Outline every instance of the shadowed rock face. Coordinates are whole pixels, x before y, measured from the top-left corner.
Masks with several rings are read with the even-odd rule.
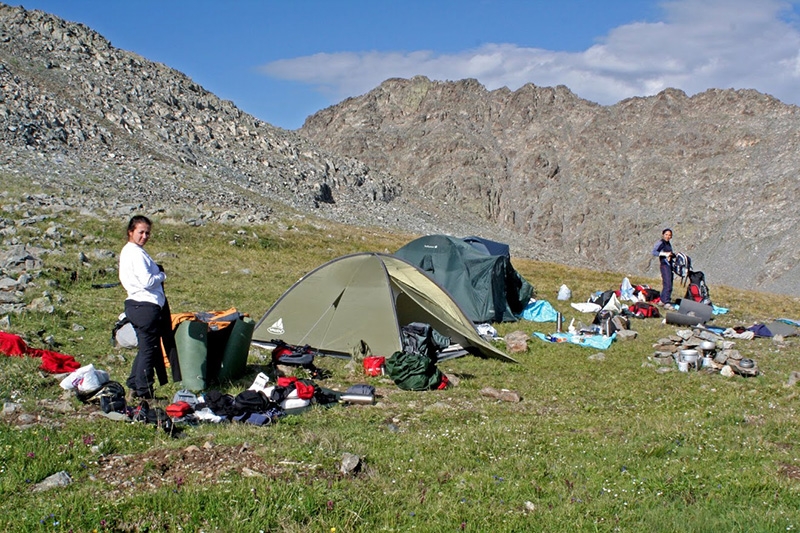
[[[105,209],[123,218],[132,211],[180,213],[186,219],[261,222],[286,209],[350,223],[419,233],[477,234],[511,243],[514,255],[656,277],[658,268],[648,253],[664,225],[675,229],[675,248],[689,254],[712,286],[716,283],[793,294],[800,293],[797,232],[798,109],[754,91],[713,90],[691,97],[669,89],[654,97],[629,99],[607,108],[578,98],[565,87],[488,91],[474,80],[435,83],[423,77],[388,80],[371,92],[314,114],[298,132],[282,130],[253,117],[209,92],[179,72],[113,46],[93,30],[44,13],[0,5],[0,180],[28,183],[63,198],[66,204]]]

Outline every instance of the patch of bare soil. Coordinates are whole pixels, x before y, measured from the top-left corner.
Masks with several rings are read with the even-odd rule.
[[[248,477],[256,477],[279,478],[289,474],[288,468],[280,465],[270,465],[245,444],[239,447],[227,446],[216,446],[207,444],[202,447],[192,445],[183,449],[161,449],[135,455],[110,455],[101,457],[98,463],[98,471],[93,478],[110,484],[112,493],[121,493],[144,489],[157,489],[167,485],[178,488],[187,483],[214,483],[231,473],[236,473]]]
[[[784,477],[795,480],[800,480],[800,467],[793,465],[784,463],[780,465],[779,472]]]

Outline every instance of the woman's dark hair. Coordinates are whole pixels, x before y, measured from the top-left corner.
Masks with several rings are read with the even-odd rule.
[[[662,231],[662,235],[663,235],[667,232],[673,233],[671,229],[670,228],[666,228]]]
[[[137,225],[141,223],[144,223],[151,227],[152,227],[152,223],[149,218],[143,215],[134,215],[130,220],[128,225],[127,232],[129,233],[133,232]]]

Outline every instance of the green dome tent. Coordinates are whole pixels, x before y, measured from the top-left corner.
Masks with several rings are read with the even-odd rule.
[[[402,350],[402,327],[413,322],[427,323],[435,330],[474,355],[517,362],[482,338],[472,323],[447,292],[414,266],[395,256],[376,253],[359,253],[340,257],[322,265],[304,276],[285,292],[257,323],[251,339],[254,344],[268,344],[278,339],[293,345],[309,345],[323,353],[348,357],[363,342],[369,346],[373,354],[387,356]]]
[[[513,322],[528,303],[535,290],[511,265],[510,257],[504,253],[492,255],[489,249],[483,252],[464,240],[444,235],[429,235],[413,240],[395,252],[395,256],[402,258],[420,268],[449,293],[473,322]],[[472,242],[479,238],[469,237]],[[483,241],[494,244],[501,244],[491,241]]]

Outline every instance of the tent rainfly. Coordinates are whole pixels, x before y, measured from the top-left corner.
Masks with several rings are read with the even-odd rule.
[[[388,356],[402,349],[401,327],[412,322],[426,323],[471,354],[511,362],[517,362],[481,337],[474,325],[448,293],[413,265],[395,256],[377,253],[357,253],[332,260],[305,275],[284,293],[257,323],[252,338],[253,344],[267,344],[279,339],[293,345],[309,345],[323,353],[349,357],[364,341],[373,354]]]
[[[445,235],[429,235],[415,239],[399,249],[395,255],[419,267],[449,293],[473,322],[513,322],[528,303],[534,292],[533,286],[522,277],[513,267],[505,245],[476,237],[461,239]]]
[[[470,236],[462,238],[462,240],[470,245],[477,250],[480,251],[486,255],[503,256],[510,258],[510,248],[508,244],[495,241],[477,236]]]

